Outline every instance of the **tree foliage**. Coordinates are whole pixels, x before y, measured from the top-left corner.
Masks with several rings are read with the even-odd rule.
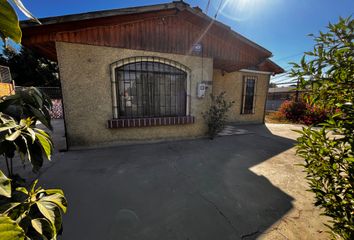
[[[29,49],[22,46],[19,52],[11,47],[4,48],[0,56],[0,65],[8,66],[10,68],[12,77],[16,85],[23,86],[59,86],[58,70],[58,66],[56,62],[51,61],[45,58],[38,55]]]
[[[294,64],[291,75],[299,79],[301,88],[311,89],[309,96],[312,103],[324,106],[332,110],[329,120],[322,124],[322,129],[305,128],[300,132],[302,136],[298,139],[297,154],[305,159],[304,165],[311,191],[315,193],[315,205],[323,208],[325,214],[331,218],[330,227],[334,234],[338,235],[345,239],[354,239],[354,112],[353,106],[354,96],[354,20],[350,18],[340,18],[337,24],[329,24],[327,33],[320,32],[318,37],[313,35],[315,42],[313,50],[305,53],[300,64]]]

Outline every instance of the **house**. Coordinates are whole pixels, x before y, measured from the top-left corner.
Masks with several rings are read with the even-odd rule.
[[[236,101],[229,114],[229,121],[240,123],[263,123],[265,106],[270,75],[284,72],[283,70],[269,59],[272,53],[237,33],[227,26],[207,16],[197,7],[193,8],[181,1],[171,3],[45,18],[40,19],[42,26],[26,20],[20,23],[23,33],[22,44],[53,60],[58,61],[62,90],[68,147],[107,145],[130,141],[186,138],[204,135],[206,131],[206,125],[201,114],[209,108],[210,104],[209,94],[226,91],[227,99]]]

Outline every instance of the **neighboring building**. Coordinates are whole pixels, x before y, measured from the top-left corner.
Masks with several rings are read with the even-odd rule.
[[[266,110],[269,111],[277,111],[283,102],[287,100],[294,100],[296,96],[296,86],[292,86],[288,87],[269,88],[268,93],[266,105]],[[301,90],[297,92],[299,92],[299,97],[305,91]]]
[[[6,66],[1,66],[0,64],[0,97],[11,95],[15,93],[14,82],[12,79],[11,75],[10,68]]]
[[[20,22],[23,32],[22,44],[54,60],[58,60],[61,81],[68,143],[70,147],[103,145],[129,141],[186,138],[204,135],[207,127],[200,113],[207,111],[210,105],[209,93],[217,94],[226,90],[227,99],[236,101],[229,114],[229,121],[240,123],[263,123],[266,98],[270,75],[283,72],[284,70],[268,59],[273,55],[269,51],[233,31],[227,26],[207,16],[198,8],[192,8],[184,2],[174,2],[166,4],[95,12],[39,19],[43,25],[37,25],[29,21]]]

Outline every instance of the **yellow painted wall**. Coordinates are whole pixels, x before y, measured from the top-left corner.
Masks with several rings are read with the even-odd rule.
[[[69,147],[86,146],[109,145],[117,143],[125,143],[131,141],[169,139],[194,137],[204,135],[206,131],[206,126],[200,112],[206,111],[210,104],[210,98],[197,99],[196,92],[197,83],[203,81],[212,81],[213,73],[213,66],[212,59],[203,59],[203,67],[204,71],[202,80],[202,59],[198,57],[182,55],[151,52],[107,47],[57,42],[56,44],[60,74],[62,85],[64,107]],[[178,62],[188,67],[191,71],[191,115],[196,116],[196,123],[185,125],[166,126],[137,128],[111,129],[107,129],[107,120],[112,119],[112,106],[110,64],[119,60],[136,56],[151,56],[167,58]],[[211,85],[206,95],[209,95],[212,90]]]
[[[228,121],[238,123],[264,123],[264,113],[270,75],[268,74],[251,73],[247,72],[241,72],[223,73],[219,70],[214,70],[213,79],[213,93],[218,94],[223,91],[226,91],[226,99],[229,101],[236,101],[228,114]],[[242,80],[243,82],[243,76],[257,76],[256,84],[255,113],[253,114],[241,114],[242,95],[243,87]]]
[[[6,96],[9,95],[14,94],[14,89],[13,84],[9,83],[0,83],[0,97]]]

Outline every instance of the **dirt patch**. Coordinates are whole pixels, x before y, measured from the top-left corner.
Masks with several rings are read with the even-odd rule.
[[[266,112],[265,117],[265,122],[268,123],[277,123],[284,124],[291,123],[291,122],[282,116],[281,115],[280,113],[276,111],[277,112]]]

